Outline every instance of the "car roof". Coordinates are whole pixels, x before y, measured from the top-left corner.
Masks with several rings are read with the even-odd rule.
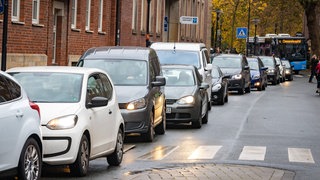
[[[142,60],[146,60],[150,59],[148,58],[150,53],[154,53],[155,55],[155,51],[152,49],[147,47],[133,46],[103,46],[99,47],[94,47],[89,49],[82,55],[80,59],[102,59],[100,58],[106,59],[106,58],[110,59],[114,58],[115,59],[133,59]]]
[[[74,67],[76,66],[29,66],[27,67],[15,67],[7,70],[6,72],[52,72],[71,73],[75,73],[86,74],[90,74],[96,72],[106,73],[104,71],[96,68]]]
[[[205,44],[203,43],[194,43],[176,42],[156,42],[151,44],[151,48],[158,50],[186,50],[195,51],[199,51],[204,48],[206,48]]]
[[[214,57],[215,58],[218,57],[216,58],[221,57],[243,57],[243,55],[241,54],[220,54]]]
[[[160,66],[163,68],[179,68],[188,69],[197,70],[197,68],[195,66],[191,65],[176,64],[165,64]]]

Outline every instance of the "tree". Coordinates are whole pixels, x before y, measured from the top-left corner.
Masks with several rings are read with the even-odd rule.
[[[317,15],[316,11],[317,7],[320,2],[319,0],[298,0],[304,9],[306,17],[308,30],[309,38],[311,41],[311,50],[313,54],[317,54],[318,56],[320,53],[320,51],[319,46],[320,46],[319,42],[320,34],[318,30],[317,19]]]

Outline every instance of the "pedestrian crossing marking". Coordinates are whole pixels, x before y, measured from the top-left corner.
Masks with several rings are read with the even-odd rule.
[[[212,159],[220,149],[223,146],[200,146],[187,158],[190,159]]]
[[[260,160],[260,161],[264,160],[266,152],[266,147],[264,146],[244,146],[244,147],[240,155],[239,160]]]
[[[172,153],[174,151],[180,147],[178,146],[158,146],[156,147],[151,151],[150,152],[143,155],[138,158],[138,159],[147,160],[161,160]]]
[[[302,148],[288,148],[288,157],[290,162],[294,162],[309,163],[315,163],[310,149]]]

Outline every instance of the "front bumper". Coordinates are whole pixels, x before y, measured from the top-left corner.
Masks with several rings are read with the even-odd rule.
[[[192,105],[185,105],[171,104],[167,104],[166,107],[167,107],[166,116],[166,121],[169,123],[186,123],[198,121],[201,115],[200,108],[201,110],[201,106],[196,104]]]
[[[135,110],[131,110],[121,109],[121,114],[123,117],[125,124],[125,133],[129,134],[130,133],[146,133],[150,124],[149,121],[150,121],[148,112],[148,108],[146,106],[146,108]]]
[[[242,79],[229,79],[228,88],[228,90],[235,90],[242,89],[244,88],[244,84]]]

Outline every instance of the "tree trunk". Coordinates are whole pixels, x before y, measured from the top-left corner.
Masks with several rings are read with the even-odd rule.
[[[236,15],[240,0],[238,0],[235,2],[233,15],[232,20],[232,31],[231,35],[232,33],[231,40],[231,44],[230,42],[231,46],[231,49],[233,49],[233,45],[235,33],[235,27]]]

